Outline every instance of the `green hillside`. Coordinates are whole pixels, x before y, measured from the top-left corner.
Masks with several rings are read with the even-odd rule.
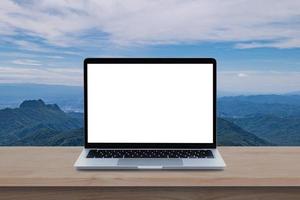
[[[82,146],[84,142],[83,143],[84,135],[83,128],[77,128],[79,129],[74,129],[67,131],[55,131],[47,129],[40,129],[36,132],[32,133],[31,135],[20,139],[9,145],[20,146],[25,146],[29,145],[36,146]]]
[[[258,137],[276,145],[291,146],[296,146],[300,145],[300,95],[254,95],[250,96],[223,97],[218,99],[218,116],[234,123],[246,131],[250,132]]]
[[[258,115],[254,116],[242,118],[228,119],[238,125],[249,132],[253,133],[259,137],[269,141],[272,143],[279,145],[292,146],[296,146],[300,144],[300,117],[283,117],[271,115]]]
[[[233,123],[221,118],[218,118],[217,123],[217,141],[218,145],[223,146],[267,146],[272,145],[272,144],[258,137],[251,133],[244,130],[238,126]]]
[[[69,137],[66,133],[73,134],[73,132],[78,133],[77,129],[82,128],[83,124],[82,120],[72,117],[66,113],[61,110],[56,104],[46,104],[41,100],[29,100],[24,102],[17,108],[12,109],[8,108],[0,110],[0,145],[51,145],[49,142],[50,138],[55,137],[56,139],[59,135],[63,135],[67,138]],[[74,143],[74,145],[78,145],[79,143]]]

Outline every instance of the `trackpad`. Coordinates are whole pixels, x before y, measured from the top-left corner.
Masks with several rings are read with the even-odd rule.
[[[152,159],[154,158],[149,159],[145,158],[143,159],[127,158],[123,159],[119,159],[118,164],[118,165],[125,166],[159,166],[182,166],[183,164],[183,163],[182,159]]]

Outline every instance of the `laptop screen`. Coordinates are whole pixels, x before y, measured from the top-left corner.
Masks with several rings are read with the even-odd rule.
[[[213,143],[213,106],[214,102],[213,91],[213,64],[103,64],[87,64],[87,106],[88,115],[87,119],[88,131],[88,143]]]

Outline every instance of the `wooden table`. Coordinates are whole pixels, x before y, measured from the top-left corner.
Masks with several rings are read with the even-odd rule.
[[[0,147],[0,199],[33,199],[96,199],[133,199],[170,199],[174,200],[185,199],[192,200],[197,199],[224,200],[234,199],[238,200],[267,199],[273,200],[282,199],[300,199],[300,148],[278,147],[223,147],[219,149],[227,165],[225,171],[78,171],[74,169],[73,165],[82,149],[77,147]]]

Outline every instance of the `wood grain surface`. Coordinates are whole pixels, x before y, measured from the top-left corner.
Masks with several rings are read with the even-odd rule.
[[[119,199],[126,200],[190,200],[299,200],[300,194],[299,188],[275,187],[216,187],[212,188],[208,187],[199,187],[163,188],[148,188],[138,187],[140,188],[124,187],[119,188],[117,187],[111,188],[107,187],[103,188],[95,187],[35,187],[24,187],[18,188],[13,187],[11,188],[0,188],[0,200],[69,200],[92,200],[96,199],[111,200],[115,200]]]
[[[74,163],[81,151],[82,147],[0,147],[0,187],[87,187],[93,186],[104,187],[163,187],[214,187],[227,186],[237,187],[248,186],[255,187],[262,186],[275,187],[300,186],[300,147],[225,147],[219,148],[222,155],[227,165],[225,171],[78,171],[72,167]]]

